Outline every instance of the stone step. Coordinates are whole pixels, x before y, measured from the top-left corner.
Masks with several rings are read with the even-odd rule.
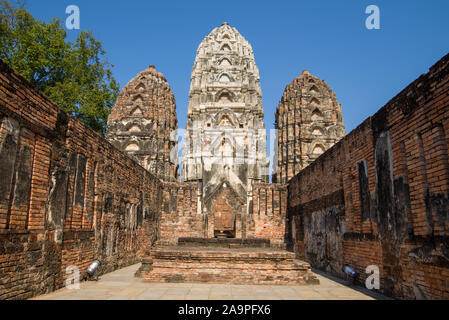
[[[177,247],[159,248],[152,251],[151,256],[142,260],[142,265],[136,275],[142,277],[147,282],[172,282],[248,284],[299,285],[319,284],[319,280],[311,271],[310,265],[306,262],[295,259],[295,254],[287,251],[268,248],[243,248],[237,249],[192,247],[178,246]]]
[[[270,239],[251,239],[229,238],[204,238],[182,237],[178,239],[178,246],[186,246],[193,247],[191,246],[200,247],[213,247],[236,248],[243,248],[247,247],[254,248],[270,248]]]

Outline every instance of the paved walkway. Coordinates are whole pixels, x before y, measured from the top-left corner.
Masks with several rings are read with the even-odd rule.
[[[317,274],[320,281],[320,285],[298,286],[258,285],[195,284],[189,283],[145,283],[140,279],[134,277],[134,272],[139,268],[138,264],[101,276],[99,282],[82,282],[79,289],[70,290],[65,288],[33,299],[40,300],[209,300],[338,300],[366,300],[383,299],[383,296],[373,293],[366,289],[352,288],[344,285],[340,280]]]

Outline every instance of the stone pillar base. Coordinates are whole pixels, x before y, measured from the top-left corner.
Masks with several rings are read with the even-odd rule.
[[[143,258],[141,263],[141,267],[136,271],[134,276],[138,278],[142,278],[143,276],[143,274],[149,273],[153,268],[153,262],[152,258],[148,257],[144,257],[146,258]]]

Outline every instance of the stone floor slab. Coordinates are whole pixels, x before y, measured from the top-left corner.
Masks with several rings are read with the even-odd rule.
[[[64,288],[52,293],[36,297],[35,300],[362,300],[385,299],[385,297],[362,288],[346,286],[345,282],[318,272],[317,276],[320,281],[320,285],[298,286],[270,285],[241,285],[194,283],[158,283],[146,282],[133,276],[139,265],[133,265],[102,276],[98,282],[81,282],[79,290],[69,290]]]

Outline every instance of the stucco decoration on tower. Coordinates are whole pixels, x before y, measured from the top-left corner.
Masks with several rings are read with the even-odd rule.
[[[202,191],[203,204],[207,207],[217,194],[229,187],[229,194],[234,194],[241,204],[247,208],[247,197],[251,190],[253,182],[268,182],[268,169],[269,163],[266,147],[266,132],[263,120],[263,109],[259,79],[259,73],[251,46],[235,28],[223,23],[220,28],[215,28],[199,45],[192,70],[188,109],[188,119],[182,156],[182,181],[197,181]]]
[[[277,151],[275,155],[275,162],[277,166],[273,178],[273,182],[286,183],[303,169],[313,162],[323,153],[346,135],[341,106],[338,102],[335,94],[325,82],[312,75],[306,69],[302,74],[291,82],[286,88],[275,114],[275,126],[277,130]]]
[[[137,75],[124,87],[111,111],[108,121],[108,128],[107,139],[114,145],[136,160],[146,169],[164,181],[177,181],[179,177],[178,170],[177,147],[176,133],[177,127],[176,105],[174,96],[165,77],[152,65]]]

